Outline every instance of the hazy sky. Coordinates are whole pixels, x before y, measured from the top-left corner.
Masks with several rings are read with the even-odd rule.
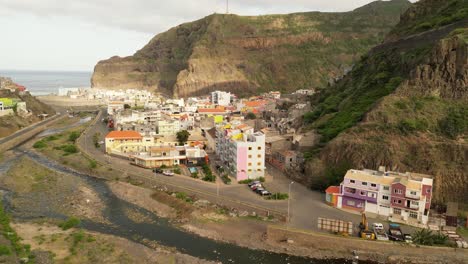
[[[226,0],[172,0],[168,1],[146,0],[0,0],[0,69],[41,70],[73,70],[92,71],[97,61],[108,58],[114,55],[125,56],[131,55],[137,50],[143,47],[154,35],[179,24],[201,18],[215,12],[224,13],[226,9]],[[308,11],[348,11],[373,1],[371,0],[229,0],[230,13],[245,15],[251,15]]]

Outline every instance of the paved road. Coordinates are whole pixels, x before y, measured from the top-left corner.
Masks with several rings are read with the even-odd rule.
[[[95,125],[89,128],[87,132],[79,142],[80,146],[88,153],[101,163],[108,164],[113,168],[126,171],[153,179],[157,177],[159,182],[169,183],[206,193],[216,195],[218,188],[220,196],[250,204],[260,206],[271,210],[278,211],[286,215],[287,211],[287,201],[271,201],[263,199],[254,193],[245,185],[240,185],[235,183],[232,185],[226,185],[221,182],[220,185],[208,183],[185,176],[180,176],[168,177],[156,175],[149,170],[130,165],[128,160],[112,157],[105,154],[103,145],[99,150],[94,147],[92,138],[95,133],[99,132],[103,138],[109,132],[104,123],[99,120]],[[360,221],[360,214],[346,212],[329,206],[324,203],[324,194],[313,191],[298,183],[294,183],[291,187],[290,214],[291,218],[289,225],[295,228],[317,230],[317,217],[323,217],[351,221],[357,226]],[[287,178],[284,174],[268,164],[267,172],[273,180],[268,181],[265,185],[273,191],[287,193],[291,180]],[[403,226],[403,232],[411,232],[414,228]],[[385,221],[369,218],[370,223]]]
[[[0,144],[6,143],[6,142],[11,140],[19,136],[23,135],[40,126],[48,123],[60,117],[62,115],[55,115],[43,121],[42,121],[29,126],[10,135],[6,137],[0,138]]]

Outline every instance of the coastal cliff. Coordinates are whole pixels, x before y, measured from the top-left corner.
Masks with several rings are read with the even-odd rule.
[[[92,87],[113,89],[126,88],[141,88],[181,97],[204,94],[215,89],[233,91],[241,95],[255,94],[262,91],[277,90],[288,92],[302,88],[326,86],[330,81],[342,77],[365,52],[382,41],[385,35],[399,20],[400,15],[411,5],[407,0],[393,0],[391,1],[377,1],[350,12],[340,13],[328,13],[312,12],[281,15],[270,15],[251,17],[215,14],[197,21],[180,25],[156,36],[144,47],[132,56],[123,58],[115,57],[101,61],[96,65],[92,79]]]

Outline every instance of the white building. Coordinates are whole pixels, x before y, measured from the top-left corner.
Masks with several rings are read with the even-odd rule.
[[[159,120],[157,121],[156,122],[157,130],[158,130],[157,134],[160,135],[166,136],[174,135],[181,130],[180,120]]]
[[[113,115],[119,112],[120,111],[124,110],[124,106],[125,104],[126,103],[117,101],[115,102],[109,102],[108,104],[107,111],[109,115]]]
[[[265,135],[260,132],[254,132],[254,129],[244,124],[232,125],[234,124],[228,124],[222,127],[218,127],[216,133],[216,151],[222,162],[221,166],[222,166],[239,181],[249,179],[256,179],[265,176]]]
[[[216,91],[211,93],[211,103],[215,105],[226,106],[230,105],[231,101],[232,94],[228,92],[218,91]]]

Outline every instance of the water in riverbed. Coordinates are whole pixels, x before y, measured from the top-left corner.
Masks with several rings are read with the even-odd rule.
[[[155,241],[162,245],[175,248],[180,252],[200,258],[225,263],[292,263],[304,264],[307,263],[351,263],[351,261],[345,260],[316,260],[307,258],[275,253],[259,250],[254,250],[212,240],[194,235],[180,230],[171,225],[166,219],[160,218],[148,211],[118,198],[111,192],[104,181],[74,171],[47,159],[46,157],[30,152],[26,151],[17,153],[20,155],[25,155],[31,159],[48,168],[74,177],[78,177],[87,183],[88,187],[93,189],[99,195],[105,206],[103,213],[106,219],[111,223],[110,225],[84,220],[81,226],[86,229],[103,233],[120,236],[138,242],[144,239]],[[32,219],[43,216],[53,218],[64,218],[66,217],[49,211],[45,208],[40,215],[34,215],[30,213],[25,216],[24,212],[20,212],[21,208],[15,208],[12,212],[14,218],[26,220]],[[134,210],[149,217],[153,223],[136,223],[123,213],[129,209]],[[8,196],[6,196],[5,207],[10,211]]]

